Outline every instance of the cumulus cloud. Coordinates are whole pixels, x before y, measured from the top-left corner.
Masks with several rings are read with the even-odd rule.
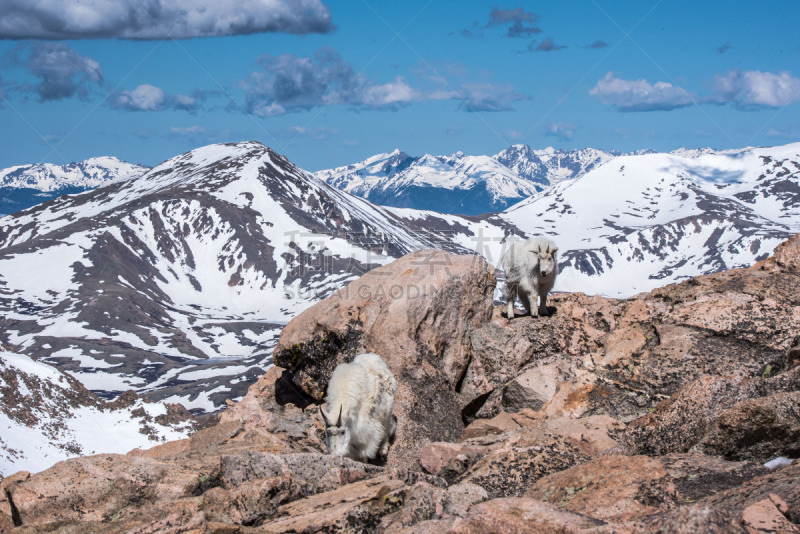
[[[80,2],[65,0],[4,0],[0,5],[0,38],[21,39],[72,39],[95,38],[150,39],[184,39],[200,37],[236,35],[269,32],[281,32],[297,34],[326,33],[333,29],[329,9],[319,0],[239,0],[234,4],[209,0],[84,0]]]
[[[178,109],[193,112],[198,108],[198,100],[196,97],[184,94],[178,94],[168,98],[168,101],[174,109]]]
[[[538,52],[546,52],[557,51],[567,47],[564,45],[559,45],[555,44],[551,38],[547,38],[534,48],[532,42],[528,47],[529,50],[534,50]]]
[[[743,108],[774,107],[782,107],[800,100],[800,79],[793,77],[787,70],[777,74],[768,72],[732,70],[723,75],[715,75],[713,84],[715,101],[719,103],[731,103]]]
[[[516,92],[513,86],[509,85],[494,84],[489,82],[476,82],[474,83],[464,83],[460,90],[454,91],[451,97],[460,100],[459,109],[468,112],[490,112],[509,111],[513,110],[512,103],[527,99],[525,95]]]
[[[528,12],[522,7],[511,9],[501,9],[495,6],[490,13],[490,19],[487,27],[508,25],[507,33],[508,37],[528,37],[534,34],[541,33],[542,30],[536,26],[539,16],[532,12]]]
[[[111,106],[115,108],[120,108],[133,111],[156,111],[164,108],[166,101],[166,93],[160,88],[147,84],[143,84],[130,91],[122,91],[113,97],[111,101]]]
[[[35,91],[38,95],[40,101],[56,101],[76,95],[85,99],[92,84],[101,85],[103,81],[103,76],[99,62],[87,56],[82,56],[68,45],[61,43],[35,43],[31,45],[19,45],[10,55],[14,63],[26,65],[29,73],[40,80],[36,85],[22,85],[20,89]]]
[[[264,55],[257,61],[263,70],[251,74],[242,84],[246,94],[246,111],[261,116],[270,116],[310,109],[317,106],[346,105],[365,108],[394,110],[421,97],[400,75],[386,84],[375,84],[354,70],[335,50],[325,48],[318,51],[313,57],[299,57],[289,54],[278,56]]]
[[[120,91],[109,97],[109,104],[112,108],[130,111],[159,111],[167,109],[177,109],[192,112],[196,111],[198,107],[198,98],[188,95],[181,94],[175,95],[169,95],[161,88],[148,84],[142,84],[130,91]]]
[[[594,88],[590,90],[590,95],[595,96],[604,103],[624,112],[649,111],[665,111],[692,105],[693,97],[684,89],[665,82],[658,82],[651,84],[644,79],[634,80],[625,80],[614,77],[613,72],[609,72],[598,81]]]
[[[572,140],[573,136],[574,136],[575,126],[572,124],[564,122],[556,122],[549,125],[545,134],[545,135],[558,138],[559,139],[567,141]]]
[[[418,98],[414,89],[412,89],[404,77],[399,76],[393,81],[385,84],[377,85],[373,85],[365,88],[363,98],[365,105],[371,107],[379,107],[401,105],[412,101]]]

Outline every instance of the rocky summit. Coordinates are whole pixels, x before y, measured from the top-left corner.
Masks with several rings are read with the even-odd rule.
[[[251,387],[245,397],[222,412],[217,423],[186,438],[122,455],[107,454],[70,459],[39,473],[18,472],[0,481],[0,531],[18,533],[228,533],[285,532],[502,533],[800,532],[800,453],[800,238],[800,234],[780,245],[772,256],[749,267],[693,278],[624,300],[566,292],[552,296],[549,316],[506,318],[493,302],[495,270],[481,257],[430,250],[417,251],[373,270],[304,311],[287,324],[274,351],[275,365]],[[395,408],[399,426],[387,458],[369,465],[324,454],[324,425],[318,410],[334,367],[364,351],[380,352],[398,380]]]

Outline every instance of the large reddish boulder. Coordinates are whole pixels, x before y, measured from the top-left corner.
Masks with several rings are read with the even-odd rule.
[[[416,457],[424,444],[430,441],[451,441],[457,439],[463,428],[461,410],[466,401],[459,396],[461,380],[472,356],[470,334],[489,320],[493,309],[492,299],[496,281],[493,268],[482,258],[472,255],[456,255],[436,250],[425,250],[409,254],[385,266],[373,270],[297,316],[284,328],[274,354],[275,363],[287,369],[293,382],[316,402],[322,402],[332,370],[340,363],[350,361],[360,352],[373,352],[381,355],[395,376],[398,385],[395,397],[395,413],[398,418],[397,436],[388,461],[402,464]]]

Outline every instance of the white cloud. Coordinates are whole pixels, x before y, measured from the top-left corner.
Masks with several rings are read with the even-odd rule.
[[[162,89],[149,84],[143,84],[130,91],[122,91],[115,96],[112,102],[113,107],[123,108],[134,111],[154,111],[162,109],[165,105],[166,101],[166,93]]]
[[[718,103],[733,103],[743,106],[753,106],[782,107],[800,100],[800,79],[793,77],[787,70],[776,74],[768,72],[732,70],[723,75],[715,75],[714,80],[714,92]]]
[[[69,39],[92,38],[155,39],[183,39],[199,37],[235,35],[269,32],[280,32],[300,34],[330,32],[333,28],[329,9],[319,0],[239,0],[235,3],[211,0],[85,0],[78,2],[67,0],[3,0],[0,4],[0,38],[25,39]]]
[[[264,55],[257,61],[263,70],[253,73],[241,84],[246,94],[246,108],[248,112],[265,117],[300,111],[322,106],[347,105],[360,108],[383,109],[395,109],[421,98],[402,76],[384,84],[373,83],[359,73],[334,50],[329,48],[322,48],[312,57],[299,57],[289,54],[278,56]]]
[[[658,82],[651,84],[644,79],[634,80],[625,80],[614,77],[613,72],[608,72],[604,77],[600,79],[590,93],[604,103],[624,112],[670,110],[690,105],[694,102],[692,96],[684,89],[665,82]]]
[[[191,96],[182,94],[179,94],[172,97],[172,102],[174,107],[178,109],[190,110],[194,110],[197,106],[197,102],[196,98]]]
[[[448,81],[437,73],[419,72],[436,86],[428,90],[413,87],[402,75],[387,83],[375,83],[359,73],[332,48],[321,48],[311,57],[299,57],[289,54],[278,56],[265,55],[259,58],[258,63],[263,70],[254,72],[240,84],[246,95],[245,109],[250,113],[265,117],[306,110],[316,107],[340,105],[361,109],[396,110],[413,102],[427,100],[456,100],[461,111],[476,112],[510,111],[513,103],[528,98],[515,90],[514,86],[483,81],[458,83],[457,88],[450,87]]]
[[[283,115],[287,112],[285,108],[279,104],[273,102],[269,103],[264,103],[260,105],[254,106],[251,111],[254,114],[263,117],[267,117]]]
[[[374,85],[366,88],[364,95],[364,103],[369,106],[380,107],[390,105],[404,104],[418,99],[416,92],[409,85],[405,78],[398,76],[394,81],[380,85]]]
[[[161,88],[148,84],[142,84],[130,91],[120,91],[110,97],[109,101],[111,108],[133,111],[160,111],[166,109],[176,109],[194,112],[198,106],[197,98],[187,95],[180,94],[176,95],[169,95]]]

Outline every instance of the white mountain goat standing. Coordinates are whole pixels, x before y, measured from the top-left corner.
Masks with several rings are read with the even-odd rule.
[[[378,354],[366,353],[356,356],[352,363],[341,363],[334,369],[328,386],[326,400],[328,413],[320,406],[320,411],[326,426],[326,442],[329,454],[346,457],[363,462],[375,459],[378,453],[384,457],[388,453],[389,441],[396,429],[396,419],[393,414],[393,404],[396,382],[388,367]]]
[[[548,315],[546,303],[548,293],[553,289],[558,269],[556,254],[558,247],[550,240],[543,237],[537,237],[527,241],[514,243],[509,248],[501,261],[506,274],[505,295],[507,302],[507,317],[511,320],[514,316],[514,300],[518,296],[527,312],[534,316],[537,316],[536,298],[539,296],[538,315]]]

